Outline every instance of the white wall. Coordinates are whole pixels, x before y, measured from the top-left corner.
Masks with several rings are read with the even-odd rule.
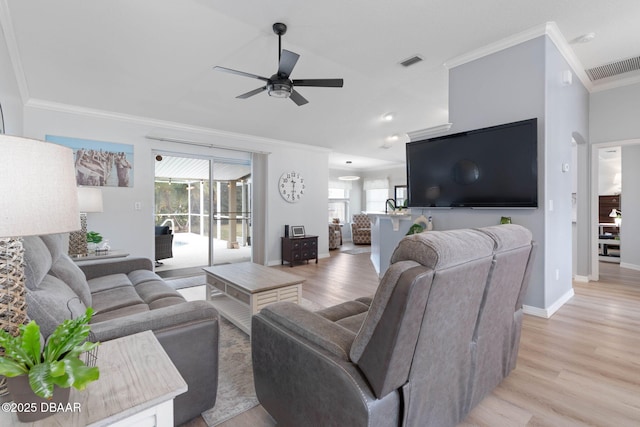
[[[5,133],[11,135],[21,136],[23,127],[23,115],[22,102],[17,82],[15,78],[5,40],[4,34],[0,29],[0,103],[2,107],[5,127]]]
[[[590,140],[592,144],[596,143],[640,139],[640,104],[640,82],[636,84],[592,93],[590,97]]]
[[[590,97],[590,143],[594,144],[618,142],[623,142],[622,179],[622,194],[621,199],[623,206],[628,206],[632,213],[637,207],[637,201],[638,193],[634,185],[639,179],[637,170],[640,162],[634,147],[629,145],[640,145],[640,89],[640,82],[632,85],[592,93]],[[628,214],[622,206],[623,222],[620,233],[624,235],[621,250],[621,266],[632,268],[640,267],[640,260],[637,255],[640,248],[640,239],[637,232],[640,227],[635,221],[640,221],[638,215]],[[631,153],[629,158],[625,159],[627,152]]]
[[[104,213],[88,214],[88,227],[100,232],[109,239],[112,247],[125,250],[136,256],[153,257],[154,243],[153,237],[154,211],[153,204],[154,150],[232,158],[247,155],[225,149],[201,147],[146,139],[147,134],[162,135],[243,151],[268,152],[267,179],[267,233],[265,243],[267,264],[280,263],[280,238],[283,234],[283,224],[305,225],[307,233],[319,235],[319,254],[328,257],[327,206],[328,155],[326,150],[313,147],[215,131],[195,131],[184,126],[174,126],[150,120],[142,120],[61,106],[36,105],[25,108],[24,131],[25,136],[42,139],[48,134],[130,144],[134,145],[134,188],[103,187]],[[302,201],[296,204],[287,203],[278,195],[277,181],[282,172],[293,169],[300,172],[306,177],[308,193]],[[136,202],[141,203],[142,210],[133,209]],[[258,235],[252,240],[258,244]],[[61,107],[69,112],[59,111]]]
[[[622,221],[620,229],[621,247],[621,267],[640,270],[640,230],[640,193],[637,189],[637,186],[640,181],[640,171],[637,166],[640,165],[640,145],[622,146],[622,179],[623,191],[621,199],[621,203]]]
[[[555,307],[561,299],[572,292],[571,174],[562,172],[562,163],[571,163],[571,133],[578,131],[583,135],[587,134],[587,120],[588,92],[575,78],[572,86],[561,86],[561,74],[569,67],[548,37],[542,36],[451,69],[449,75],[449,118],[453,125],[450,133],[538,117],[538,188],[539,209],[493,209],[481,210],[461,209],[441,210],[423,209],[421,213],[433,215],[435,229],[487,226],[498,223],[501,216],[511,216],[513,222],[531,229],[538,248],[525,305],[546,311]]]

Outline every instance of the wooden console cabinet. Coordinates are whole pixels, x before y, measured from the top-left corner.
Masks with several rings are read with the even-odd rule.
[[[306,236],[302,237],[282,237],[281,245],[282,251],[282,258],[281,265],[286,261],[293,267],[294,263],[304,261],[315,259],[316,265],[318,262],[318,236]]]

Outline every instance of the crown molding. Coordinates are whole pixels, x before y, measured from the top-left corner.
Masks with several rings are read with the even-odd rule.
[[[27,83],[16,38],[7,1],[5,0],[0,0],[0,25],[3,31],[11,63],[22,101],[25,105],[29,97],[29,92]]]
[[[428,136],[432,136],[432,135],[444,133],[450,130],[453,124],[451,123],[446,123],[444,124],[438,125],[427,128],[414,131],[407,132],[410,142],[411,142],[423,139]]]
[[[332,150],[328,148],[281,140],[220,130],[216,129],[132,115],[125,114],[36,99],[29,99],[25,104],[25,108],[31,108],[108,120],[119,121],[139,125],[146,126],[151,128],[145,137],[154,140],[170,142],[182,141],[206,146],[265,153],[265,146],[272,147],[277,146],[286,148],[301,149],[328,153]],[[230,142],[226,144],[212,143],[205,139],[213,137]]]
[[[580,62],[555,22],[548,22],[542,25],[537,26],[503,39],[449,60],[444,64],[447,69],[450,69],[503,50],[542,36],[548,36],[568,63],[572,70],[584,86],[590,93],[593,89],[593,84],[588,77],[581,62]]]

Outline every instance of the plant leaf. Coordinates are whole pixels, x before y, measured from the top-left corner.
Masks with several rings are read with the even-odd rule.
[[[26,368],[32,366],[36,362],[31,360],[29,355],[22,350],[22,339],[21,335],[14,337],[5,331],[0,329],[0,347],[4,348],[5,352],[3,357],[25,365]]]
[[[31,388],[35,394],[43,398],[48,399],[52,398],[54,384],[50,372],[50,364],[46,362],[33,366],[28,375]]]
[[[58,360],[65,354],[74,349],[74,347],[81,345],[84,340],[88,337],[90,330],[89,322],[93,313],[93,309],[89,306],[84,315],[72,320],[66,320],[56,328],[49,338],[44,353],[44,360],[50,362]]]
[[[83,390],[89,383],[98,379],[99,377],[99,369],[96,367],[87,367],[83,361],[78,358],[73,358],[67,357],[60,362],[63,364],[65,373],[68,379],[66,387],[72,386],[79,390]]]
[[[8,359],[4,357],[0,357],[0,375],[3,375],[7,377],[13,377],[27,374],[28,370],[23,363],[20,363],[13,360]]]
[[[23,328],[21,328],[22,336],[22,340],[21,347],[33,362],[33,364],[38,363],[41,359],[40,328],[33,319]]]

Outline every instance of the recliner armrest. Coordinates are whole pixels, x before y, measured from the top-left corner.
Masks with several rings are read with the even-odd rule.
[[[153,271],[153,265],[150,259],[139,257],[129,257],[123,258],[91,261],[79,266],[86,276],[87,280],[112,274],[128,274],[133,271],[138,270],[148,270]]]
[[[91,324],[91,330],[98,341],[105,341],[129,335],[148,330],[156,331],[172,328],[177,328],[202,321],[217,320],[219,315],[216,309],[209,303],[205,301],[190,301],[153,310],[134,314]]]
[[[346,360],[349,360],[349,353],[355,334],[347,329],[323,317],[296,304],[289,302],[277,302],[264,307],[257,316],[263,316],[292,332],[310,341],[333,354]]]

